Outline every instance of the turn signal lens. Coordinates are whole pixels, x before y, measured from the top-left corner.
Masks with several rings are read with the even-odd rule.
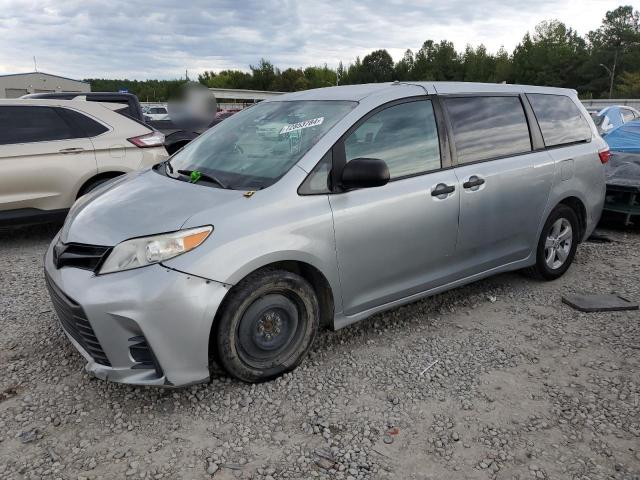
[[[211,230],[205,230],[187,236],[183,238],[184,250],[188,251],[200,245],[209,235]]]

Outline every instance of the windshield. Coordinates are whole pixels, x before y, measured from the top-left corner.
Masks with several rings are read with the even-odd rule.
[[[236,189],[256,189],[265,188],[274,183],[288,171],[328,131],[355,106],[357,102],[339,101],[275,101],[260,103],[228,118],[189,144],[171,158],[170,165],[173,172],[197,171],[205,175],[213,176],[229,188]]]

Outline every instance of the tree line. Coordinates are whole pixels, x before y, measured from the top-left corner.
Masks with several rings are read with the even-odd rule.
[[[257,66],[251,66],[248,72],[238,70],[206,71],[198,76],[198,81],[207,87],[280,91],[288,92],[337,85],[395,81],[462,81],[515,83],[552,86],[576,89],[582,98],[640,97],[640,13],[631,6],[621,6],[606,13],[600,26],[583,37],[562,22],[555,20],[540,22],[532,32],[527,32],[511,54],[502,47],[495,53],[489,52],[483,44],[476,47],[469,45],[462,52],[456,51],[453,42],[426,40],[418,51],[407,50],[399,61],[395,63],[387,50],[376,50],[346,66],[340,63],[335,70],[327,66],[317,67],[279,69],[263,58]],[[154,80],[140,81],[89,79],[93,91],[110,91],[126,88],[142,100],[163,101],[176,92],[185,80]]]

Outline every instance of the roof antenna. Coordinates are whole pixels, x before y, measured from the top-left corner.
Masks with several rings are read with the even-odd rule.
[[[34,66],[35,72],[38,72],[36,60],[36,58],[37,57],[33,56]]]

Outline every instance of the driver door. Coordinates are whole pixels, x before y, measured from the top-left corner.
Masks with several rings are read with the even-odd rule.
[[[381,187],[352,190],[328,196],[333,213],[337,256],[345,315],[352,315],[427,290],[443,283],[450,272],[450,257],[454,255],[458,228],[459,201],[457,179],[452,169],[442,170],[441,142],[439,138],[434,107],[431,100],[425,97],[414,97],[379,107],[363,118],[334,148],[334,158],[341,157],[347,162],[355,158],[376,158],[386,161],[390,172],[390,182]]]

